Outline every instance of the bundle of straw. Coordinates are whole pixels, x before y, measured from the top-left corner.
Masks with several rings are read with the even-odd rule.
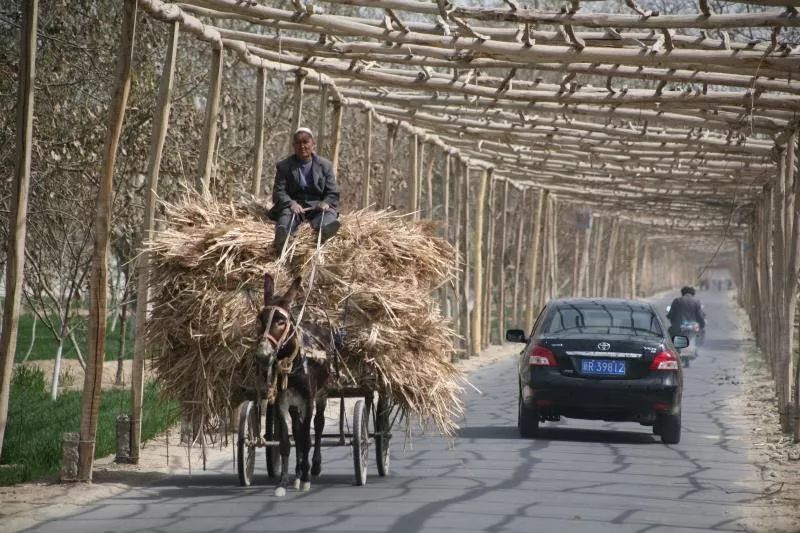
[[[196,425],[213,426],[256,384],[253,353],[264,273],[270,273],[276,279],[276,292],[288,288],[292,278],[301,278],[301,291],[295,302],[295,314],[303,307],[303,324],[312,329],[339,333],[338,355],[344,385],[376,388],[404,412],[422,421],[431,421],[443,435],[452,435],[462,411],[460,396],[463,377],[452,363],[455,335],[449,321],[439,312],[434,290],[453,277],[454,251],[446,241],[435,236],[432,223],[417,222],[386,212],[359,211],[341,216],[342,227],[337,235],[317,250],[317,234],[305,223],[293,238],[282,258],[271,247],[275,229],[259,204],[222,204],[191,197],[181,203],[166,205],[166,223],[147,246],[151,259],[151,313],[146,327],[153,368],[166,391],[190,408]]]

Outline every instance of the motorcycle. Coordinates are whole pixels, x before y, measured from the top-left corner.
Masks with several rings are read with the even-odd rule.
[[[698,347],[703,345],[705,333],[701,328],[698,322],[689,320],[682,320],[680,326],[680,334],[686,336],[689,340],[689,346],[678,350],[682,365],[687,368],[690,367],[691,362],[698,357]],[[667,306],[665,311],[669,312],[671,306]]]
[[[689,347],[678,350],[683,366],[687,368],[690,366],[690,362],[697,358],[698,354],[698,348],[702,343],[703,333],[698,322],[694,321],[682,321],[680,326],[681,334],[685,336],[689,339]]]

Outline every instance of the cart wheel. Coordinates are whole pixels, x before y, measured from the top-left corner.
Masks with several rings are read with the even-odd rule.
[[[252,482],[254,473],[256,450],[256,444],[259,433],[259,410],[255,402],[247,401],[241,404],[239,411],[239,421],[237,445],[237,468],[239,480],[241,486],[250,486]]]
[[[379,476],[386,476],[389,474],[390,460],[390,441],[391,437],[390,430],[390,415],[391,409],[386,402],[379,400],[376,411],[375,420],[375,433],[376,465]]]
[[[369,416],[368,409],[363,399],[358,399],[355,404],[353,418],[353,436],[352,441],[353,457],[355,473],[355,485],[362,486],[366,484],[367,476],[367,462],[369,449],[368,416]]]
[[[282,467],[279,446],[266,446],[266,459],[268,478],[275,479],[280,476]],[[268,441],[274,441],[278,440],[278,415],[279,417],[277,404],[269,404],[266,411],[266,428],[265,439]]]

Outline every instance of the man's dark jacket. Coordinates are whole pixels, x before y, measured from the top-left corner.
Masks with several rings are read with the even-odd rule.
[[[334,209],[337,207],[339,198],[339,188],[336,181],[331,161],[314,154],[312,160],[311,182],[306,189],[300,186],[300,168],[303,162],[293,155],[288,157],[277,163],[272,196],[274,206],[270,213],[272,218],[277,219],[281,212],[289,208],[292,199],[305,207],[315,207],[321,202],[325,202]]]
[[[680,326],[682,321],[696,321],[703,330],[705,327],[705,316],[699,301],[688,295],[685,295],[674,299],[670,307],[667,317],[670,321],[673,334],[680,332]]]

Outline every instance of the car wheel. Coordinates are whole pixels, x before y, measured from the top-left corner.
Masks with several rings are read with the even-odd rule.
[[[659,432],[661,439],[664,444],[677,444],[680,442],[681,430],[681,416],[679,412],[678,414],[668,414],[660,415]]]
[[[537,436],[539,425],[539,420],[538,413],[533,409],[527,408],[522,401],[521,395],[518,401],[518,426],[521,437],[526,438],[533,438]]]

